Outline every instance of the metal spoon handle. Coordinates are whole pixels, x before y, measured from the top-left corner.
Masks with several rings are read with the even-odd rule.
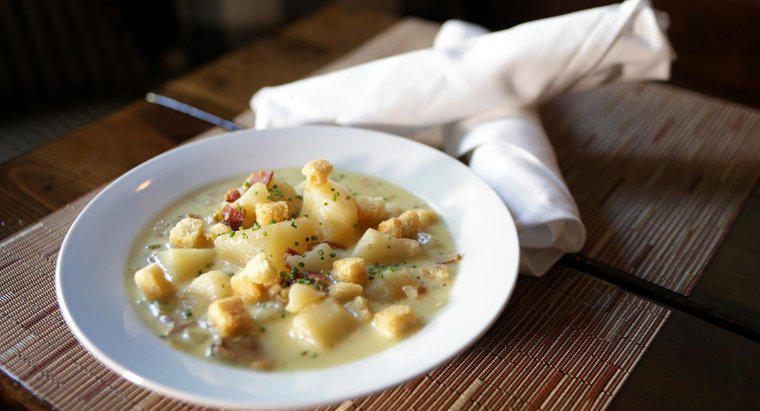
[[[165,96],[150,92],[145,97],[148,102],[166,107],[173,110],[180,112],[200,120],[225,129],[229,131],[234,131],[243,129],[244,127],[225,119],[219,117],[190,105]]]

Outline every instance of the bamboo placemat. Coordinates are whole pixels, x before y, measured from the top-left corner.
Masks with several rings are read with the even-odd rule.
[[[556,408],[575,408],[600,409],[609,403],[667,317],[667,310],[586,276],[567,270],[556,269],[541,279],[521,278],[508,308],[489,332],[470,349],[445,365],[417,379],[379,394],[334,405],[323,409],[377,409]],[[77,343],[64,323],[55,300],[54,285],[54,264],[62,239],[73,220],[93,195],[88,195],[0,244],[0,366],[34,393],[59,409],[193,408],[132,384],[103,367]]]
[[[663,84],[621,85],[561,99],[543,109],[543,119],[558,154],[559,163],[579,207],[588,231],[588,241],[582,253],[674,291],[688,295],[736,218],[760,174],[760,111]]]
[[[561,98],[542,108],[542,120],[556,150],[561,168],[580,209],[588,234],[583,254],[677,292],[689,294],[724,236],[734,221],[753,186],[760,176],[760,111],[660,83],[621,84]],[[430,46],[440,25],[410,17],[398,23],[348,55],[318,71],[322,73],[396,54]],[[439,130],[432,129],[414,138],[437,147],[443,146]],[[241,125],[253,126],[253,113],[247,111],[236,118]],[[223,132],[216,129],[203,134],[204,136]]]

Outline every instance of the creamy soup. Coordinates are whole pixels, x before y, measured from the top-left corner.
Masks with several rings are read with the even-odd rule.
[[[130,299],[151,329],[172,346],[195,355],[235,365],[265,370],[294,370],[322,367],[347,362],[381,351],[424,326],[447,300],[460,258],[443,221],[417,196],[378,178],[336,170],[325,159],[308,163],[302,170],[296,168],[257,171],[247,177],[225,181],[200,189],[164,211],[137,241],[126,270]]]

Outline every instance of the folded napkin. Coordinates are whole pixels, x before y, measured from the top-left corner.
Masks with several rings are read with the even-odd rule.
[[[435,126],[443,126],[446,152],[457,157],[469,154],[469,166],[499,194],[515,218],[521,245],[521,273],[541,276],[563,253],[579,251],[585,240],[585,231],[576,206],[559,170],[554,153],[534,109],[536,105],[564,92],[588,89],[611,81],[668,78],[673,54],[663,30],[665,18],[657,15],[646,0],[629,0],[623,3],[523,24],[504,31],[489,33],[477,26],[455,21],[445,23],[432,48],[399,55],[280,86],[261,89],[250,101],[256,115],[255,128],[281,127],[303,124],[336,124],[377,129],[407,135]]]

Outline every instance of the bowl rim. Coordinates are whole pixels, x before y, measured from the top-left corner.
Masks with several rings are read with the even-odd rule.
[[[362,128],[324,125],[309,125],[278,129],[262,130],[246,129],[228,132],[183,144],[160,154],[136,166],[112,181],[103,189],[83,208],[70,227],[62,243],[55,266],[55,281],[56,297],[61,313],[69,328],[79,343],[102,364],[130,382],[175,399],[199,405],[232,408],[253,408],[260,409],[287,408],[324,405],[370,395],[401,384],[424,374],[442,365],[472,346],[489,330],[502,314],[507,303],[512,297],[518,275],[520,250],[515,223],[512,215],[493,189],[486,184],[465,165],[453,158],[432,147],[417,141],[383,132]],[[513,239],[510,252],[516,256],[508,265],[500,266],[505,276],[509,276],[509,287],[498,307],[477,334],[469,336],[465,343],[427,365],[421,366],[412,373],[397,377],[392,381],[379,384],[371,389],[363,388],[345,390],[339,394],[308,402],[284,398],[277,400],[256,400],[244,402],[197,394],[169,386],[163,382],[144,377],[133,372],[127,367],[105,353],[84,333],[70,311],[63,290],[63,276],[62,272],[72,235],[87,217],[88,210],[99,206],[99,202],[118,186],[137,173],[183,151],[200,149],[204,145],[217,144],[222,140],[240,135],[284,129],[311,132],[329,132],[333,130],[352,131],[358,133],[369,134],[416,145],[421,149],[433,151],[448,158],[453,166],[461,168],[479,181],[496,198],[503,209],[507,218],[503,221],[507,226],[507,235]],[[324,369],[315,370],[291,371],[291,373],[308,372],[317,372]],[[348,363],[338,364],[327,369],[355,362],[350,360]]]

